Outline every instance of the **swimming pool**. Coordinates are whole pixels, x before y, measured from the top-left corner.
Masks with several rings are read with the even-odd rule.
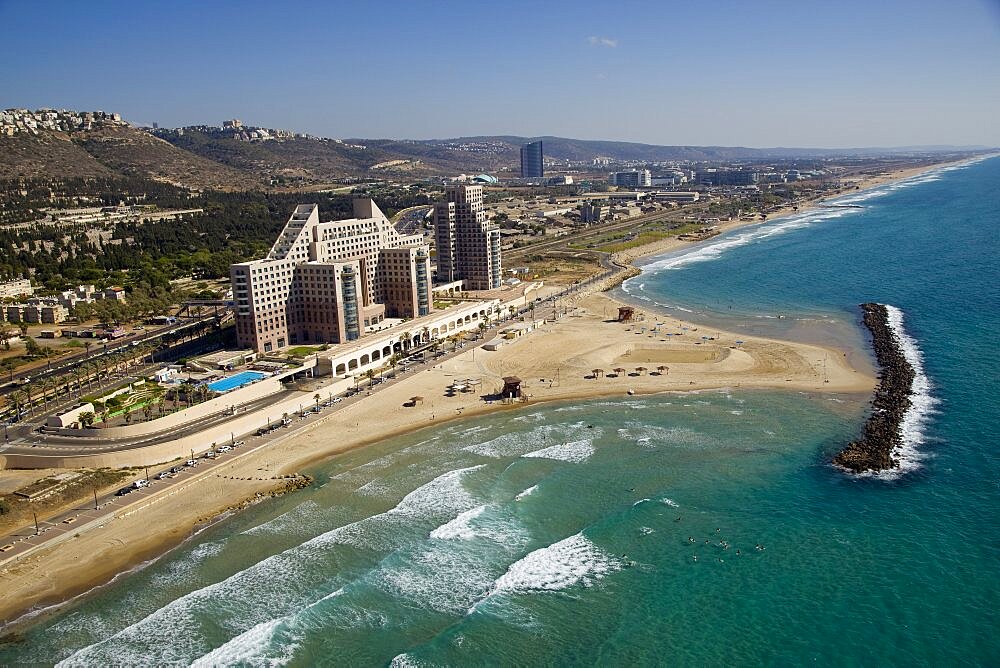
[[[208,389],[217,392],[226,392],[243,386],[267,377],[267,374],[251,371],[244,371],[233,375],[207,384]]]

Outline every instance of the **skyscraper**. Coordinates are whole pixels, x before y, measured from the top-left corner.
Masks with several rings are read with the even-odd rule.
[[[520,151],[521,167],[521,178],[539,178],[544,175],[543,166],[543,142],[540,140],[523,145]]]
[[[499,229],[488,221],[483,205],[483,187],[476,185],[448,185],[446,189],[446,200],[434,205],[434,219],[438,282],[444,283],[463,280],[469,290],[487,290],[501,287],[501,261]]]

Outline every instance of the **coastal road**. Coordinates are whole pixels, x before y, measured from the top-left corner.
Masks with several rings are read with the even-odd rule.
[[[96,498],[96,506],[87,501],[38,523],[38,534],[32,524],[0,539],[0,566],[21,559],[42,548],[54,546],[82,532],[103,528],[116,517],[131,514],[218,473],[219,468],[284,440],[356,403],[377,396],[380,390],[387,389],[425,368],[429,368],[483,345],[500,329],[508,324],[514,318],[494,323],[483,332],[481,337],[450,351],[440,351],[431,359],[405,366],[375,384],[335,403],[328,401],[321,404],[317,413],[315,404],[307,406],[301,415],[295,414],[287,425],[260,436],[256,434],[237,436],[232,441],[245,443],[210,460],[200,456],[195,467],[184,466],[165,480],[156,479],[161,472],[170,471],[172,467],[164,465],[148,468],[149,485],[122,496],[107,494]],[[542,304],[554,304],[561,298],[577,292],[584,283],[564,290],[543,300]],[[525,306],[514,317],[526,314],[531,310]]]

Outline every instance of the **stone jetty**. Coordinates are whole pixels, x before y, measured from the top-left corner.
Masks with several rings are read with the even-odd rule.
[[[864,313],[863,320],[872,335],[872,344],[880,370],[880,381],[874,393],[871,414],[864,426],[861,437],[851,442],[832,459],[834,464],[854,473],[876,472],[897,468],[900,462],[892,454],[902,442],[901,425],[906,412],[911,406],[911,394],[915,371],[904,355],[896,335],[889,324],[885,305],[874,303],[861,304]]]

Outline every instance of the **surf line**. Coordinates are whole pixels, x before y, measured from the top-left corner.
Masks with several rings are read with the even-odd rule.
[[[865,423],[861,437],[851,442],[833,458],[833,464],[854,473],[877,472],[900,468],[900,459],[894,455],[903,445],[902,427],[907,414],[912,406],[911,396],[916,372],[905,354],[900,340],[890,323],[889,310],[884,304],[866,303],[861,305],[864,313],[863,320],[872,335],[872,344],[880,370],[880,381],[874,392],[871,415]]]

